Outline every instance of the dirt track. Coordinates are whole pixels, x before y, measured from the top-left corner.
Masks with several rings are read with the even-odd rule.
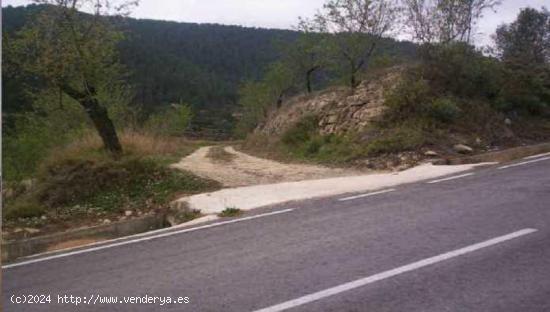
[[[200,176],[216,180],[220,182],[227,187],[244,186],[316,179],[364,174],[366,173],[347,169],[334,169],[321,166],[298,164],[286,164],[256,157],[237,151],[232,147],[203,147],[187,157],[183,158],[179,163],[173,165],[174,168],[190,171]],[[223,148],[225,152],[231,154],[225,161],[219,161],[208,156],[212,148]]]

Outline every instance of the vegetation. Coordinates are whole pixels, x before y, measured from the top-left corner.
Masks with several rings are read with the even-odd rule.
[[[110,95],[110,88],[116,86],[121,74],[120,69],[116,56],[116,45],[120,38],[120,34],[111,28],[101,17],[108,14],[113,13],[108,11],[114,4],[107,0],[96,3],[85,0],[69,1],[43,1],[47,6],[19,31],[10,42],[12,61],[17,64],[18,69],[25,71],[28,76],[37,76],[43,84],[43,89],[55,89],[79,103],[92,122],[103,142],[105,147],[114,157],[118,157],[123,151],[117,135],[115,127],[101,98],[100,94]],[[82,18],[78,10],[87,7],[95,9],[93,18]],[[127,3],[123,3],[121,7],[126,7]]]
[[[480,50],[472,45],[472,31],[484,13],[498,8],[499,0],[434,1],[327,0],[325,5],[314,17],[300,19],[295,31],[269,30],[216,25],[201,25],[130,19],[125,16],[134,1],[123,2],[79,0],[73,1],[42,0],[25,8],[3,8],[3,169],[6,186],[3,218],[10,224],[43,217],[55,224],[72,224],[81,217],[100,221],[99,216],[118,218],[127,210],[144,212],[165,211],[169,201],[179,195],[217,189],[220,185],[185,172],[172,170],[167,166],[203,144],[183,137],[188,136],[227,138],[233,130],[237,137],[248,137],[245,144],[273,150],[287,158],[334,164],[366,164],[375,159],[385,162],[402,159],[404,154],[419,155],[428,148],[451,153],[454,143],[468,144],[480,149],[546,140],[550,138],[550,13],[545,9],[523,8],[515,22],[499,27],[494,37],[496,45],[492,51]],[[310,112],[277,137],[265,137],[260,132],[264,123],[285,109],[291,97],[313,99],[324,89],[341,90],[342,98],[363,97],[362,82],[376,73],[374,69],[393,66],[400,63],[400,74],[393,87],[386,90],[383,113],[362,130],[331,134],[321,131],[323,117]],[[399,27],[403,21],[414,43],[397,41],[391,37]],[[209,157],[217,161],[230,162],[233,156],[220,147],[211,149]],[[220,215],[230,217],[240,214],[241,210],[229,208]],[[92,14],[80,12],[87,7]]]
[[[305,116],[282,134],[279,139],[268,139],[257,133],[250,136],[245,145],[260,150],[272,149],[281,151],[278,156],[327,163],[361,164],[366,159],[389,157],[407,152],[420,153],[422,148],[433,148],[448,153],[456,143],[469,144],[480,149],[549,139],[550,133],[542,134],[548,129],[550,82],[550,18],[547,10],[523,9],[514,23],[501,26],[495,35],[496,49],[489,53],[472,46],[472,30],[486,10],[496,10],[501,1],[481,0],[459,2],[447,1],[425,1],[405,0],[402,12],[412,38],[419,43],[419,59],[406,65],[396,86],[386,92],[384,114],[360,133],[322,135],[319,126],[320,116],[312,114]],[[361,15],[348,13],[363,8],[363,1],[327,1],[324,12],[317,16],[316,21],[337,23],[328,28],[336,32],[342,27],[344,35],[334,36],[342,41],[356,31],[352,26],[362,25],[354,19]],[[266,115],[277,114],[276,107],[269,107]],[[368,49],[363,46],[361,55],[369,59]],[[349,72],[349,64],[334,64]],[[358,36],[368,43],[372,36]],[[392,15],[392,7],[387,7],[387,14]],[[381,4],[369,1],[373,8]],[[365,21],[371,15],[363,11]],[[262,119],[255,124],[261,129]],[[320,44],[330,48],[326,40]],[[384,26],[389,30],[392,24]]]
[[[198,143],[187,142],[177,138],[162,138],[136,133],[122,132],[121,141],[126,150],[119,159],[113,159],[102,149],[99,137],[89,134],[70,144],[53,150],[47,159],[41,162],[32,185],[24,192],[17,194],[17,188],[22,184],[9,185],[16,193],[5,201],[4,218],[9,221],[19,218],[37,217],[48,215],[50,219],[62,221],[68,218],[91,217],[98,215],[116,215],[128,210],[138,210],[145,212],[157,209],[166,209],[168,203],[179,195],[190,194],[214,190],[220,187],[218,183],[197,177],[190,173],[170,169],[165,166],[195,149]]]
[[[228,207],[230,208],[227,208],[218,215],[220,217],[227,218],[236,217],[242,214],[242,212],[240,209],[236,208]]]
[[[293,31],[249,28],[234,26],[182,23],[114,17],[108,17],[111,26],[121,37],[117,44],[118,58],[125,72],[123,80],[131,88],[125,98],[134,114],[136,122],[141,125],[146,122],[150,115],[169,108],[171,104],[183,102],[188,104],[194,112],[189,131],[199,136],[213,138],[226,138],[231,135],[234,124],[233,114],[237,107],[240,86],[243,80],[254,80],[261,77],[267,66],[280,57],[280,51],[273,48],[273,42],[291,42],[297,38],[297,33]],[[10,79],[3,79],[3,111],[12,114],[31,110],[32,100],[25,97],[31,82],[34,89],[40,87],[32,77],[16,72],[8,76],[3,65],[3,75]],[[24,7],[2,7],[3,37],[9,38],[35,18],[45,7],[40,5],[31,5]],[[4,53],[4,62],[12,60]],[[80,17],[88,16],[82,13]]]

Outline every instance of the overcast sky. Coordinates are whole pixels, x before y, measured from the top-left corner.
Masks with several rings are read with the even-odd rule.
[[[132,17],[185,22],[214,23],[273,28],[289,28],[296,23],[298,16],[311,16],[321,7],[325,0],[141,0],[139,6],[133,12]],[[529,6],[535,8],[550,7],[550,0],[503,0],[503,4],[498,9],[497,13],[487,12],[485,16],[480,23],[479,27],[478,44],[484,44],[490,42],[489,37],[499,24],[512,22],[521,8]],[[22,5],[30,3],[30,0],[3,0],[1,5]]]

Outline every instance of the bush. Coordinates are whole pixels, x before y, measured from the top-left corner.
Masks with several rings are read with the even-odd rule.
[[[173,136],[182,136],[189,127],[193,116],[190,106],[183,104],[177,104],[151,116],[145,124],[145,128],[149,131],[158,135]]]
[[[316,116],[309,115],[305,116],[292,127],[285,132],[282,137],[282,142],[287,145],[292,146],[298,146],[310,141],[310,139],[316,135],[318,131],[318,125],[319,121]]]
[[[451,122],[457,118],[460,114],[461,110],[454,100],[450,98],[438,98],[431,102],[427,112],[429,116],[441,122],[447,123]]]
[[[428,82],[428,81],[420,79],[416,81],[416,77],[412,76],[403,79],[396,88],[386,95],[385,104],[387,107],[383,120],[391,122],[398,122],[422,115],[426,111],[426,107],[432,102],[432,91]]]

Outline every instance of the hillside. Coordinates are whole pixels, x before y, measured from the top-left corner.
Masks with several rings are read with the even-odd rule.
[[[529,114],[516,111],[503,111],[490,101],[496,100],[465,96],[461,99],[449,96],[449,91],[441,89],[440,84],[445,82],[446,75],[423,80],[418,76],[423,66],[401,65],[378,70],[365,80],[354,90],[344,87],[333,87],[308,95],[299,95],[287,100],[281,108],[271,110],[267,116],[248,137],[242,147],[245,151],[276,159],[361,168],[388,169],[405,169],[427,160],[449,163],[464,155],[473,155],[518,146],[550,141],[550,125],[547,112]],[[463,84],[480,79],[470,73],[455,83]],[[484,57],[477,55],[478,60],[484,61]],[[437,68],[429,67],[437,73]]]
[[[238,90],[243,82],[260,78],[267,66],[279,58],[279,53],[274,42],[292,42],[299,35],[294,31],[208,24],[197,24],[127,18],[115,22],[124,30],[125,39],[120,45],[120,60],[130,73],[130,84],[134,90],[133,104],[141,110],[143,119],[160,106],[164,106],[182,101],[193,105],[195,116],[194,131],[206,134],[230,134],[233,124],[233,114],[237,108]],[[2,7],[3,23],[3,33],[9,34],[21,28],[41,6],[30,5],[26,7]],[[4,108],[6,112],[13,112],[31,105],[22,101],[21,83],[7,81],[4,85]],[[411,57],[415,52],[415,46],[410,43],[390,40],[384,43],[384,50],[392,55]]]

